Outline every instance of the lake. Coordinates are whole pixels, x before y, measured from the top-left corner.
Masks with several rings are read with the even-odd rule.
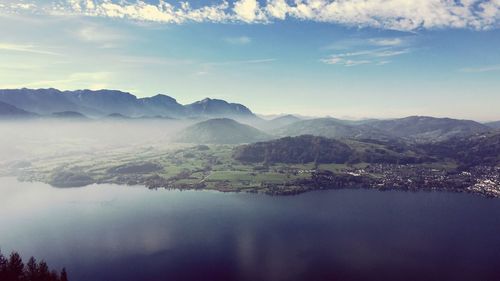
[[[292,197],[272,197],[267,195],[200,191],[151,190],[138,186],[96,185],[74,189],[58,189],[42,183],[21,183],[12,178],[0,178],[0,246],[4,254],[17,249],[25,259],[32,255],[46,260],[51,268],[66,268],[72,281],[193,280],[462,280],[477,281],[500,280],[500,199],[488,199],[473,195],[441,192],[410,192],[359,190],[336,190],[312,192]]]

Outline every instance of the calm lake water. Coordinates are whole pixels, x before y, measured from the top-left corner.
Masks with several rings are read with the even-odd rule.
[[[4,253],[16,249],[26,258],[32,255],[46,259],[50,266],[57,268],[66,267],[72,281],[193,280],[461,280],[479,281],[500,280],[500,199],[487,199],[472,195],[436,192],[428,193],[383,192],[364,190],[344,190],[313,192],[291,197],[274,197],[252,194],[228,194],[213,192],[150,190],[145,188],[110,185],[97,185],[76,189],[57,189],[41,183],[20,183],[12,178],[0,178],[0,246]]]

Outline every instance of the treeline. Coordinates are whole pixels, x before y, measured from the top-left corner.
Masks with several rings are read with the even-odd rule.
[[[275,140],[244,145],[235,148],[233,152],[233,158],[241,162],[254,163],[287,163],[296,164],[313,162],[319,164],[335,163],[340,164],[354,164],[363,162],[368,163],[401,164],[412,164],[435,161],[434,159],[425,155],[417,155],[406,146],[395,141],[390,142],[386,142],[371,140],[337,140],[318,136],[306,135],[294,137],[287,137]]]
[[[35,258],[31,257],[25,265],[20,255],[16,252],[11,253],[9,257],[5,257],[0,251],[0,281],[67,281],[68,279],[65,268],[64,267],[60,273],[55,270],[50,270],[46,262],[44,261],[37,262]]]

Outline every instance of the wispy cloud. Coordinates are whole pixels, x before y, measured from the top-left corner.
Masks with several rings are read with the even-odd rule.
[[[385,65],[391,62],[386,59],[389,58],[409,53],[412,51],[409,49],[395,49],[391,47],[383,47],[385,48],[380,48],[364,50],[342,53],[337,53],[321,59],[320,61],[326,64],[331,64],[347,66],[354,66],[366,64]]]
[[[352,26],[411,31],[421,29],[452,28],[463,28],[482,29],[495,28],[499,27],[500,2],[496,0],[428,0],[412,1],[390,0],[298,0],[294,1],[280,0],[267,0],[263,1],[251,0],[222,0],[213,4],[207,4],[194,8],[186,1],[169,1],[161,0],[154,4],[141,0],[52,0],[50,5],[43,5],[33,1],[29,4],[4,4],[0,6],[0,10],[10,12],[35,11],[41,13],[64,15],[83,15],[87,16],[129,19],[139,21],[145,21],[167,23],[202,22],[226,22],[267,23],[288,18],[320,22],[326,22]],[[392,46],[397,45],[398,41],[380,41],[381,46]]]
[[[234,65],[249,64],[253,64],[270,63],[276,61],[276,59],[272,58],[267,58],[263,59],[259,59],[243,60],[228,61],[214,62],[205,63],[205,65]]]
[[[479,73],[496,71],[500,71],[500,65],[488,65],[490,66],[475,67],[465,68],[459,69],[460,72],[471,73]]]
[[[6,10],[10,10],[14,11],[19,10],[33,10],[37,8],[37,6],[33,3],[0,3],[0,8]]]
[[[47,80],[34,81],[29,83],[25,83],[20,85],[14,85],[0,84],[0,88],[19,88],[23,87],[44,88],[55,87],[63,89],[74,88],[76,84],[83,88],[95,89],[99,89],[106,88],[109,81],[113,73],[109,72],[77,72],[68,75],[68,76],[61,79]]]
[[[329,45],[322,48],[322,50],[329,50],[336,51],[335,53],[321,59],[320,61],[327,64],[349,66],[354,66],[366,64],[381,65],[385,65],[391,63],[390,58],[413,52],[411,47],[416,41],[417,37],[413,35],[398,37],[382,37],[360,38],[358,37],[339,40]]]
[[[238,60],[227,61],[207,62],[199,64],[200,70],[195,73],[195,75],[200,76],[211,74],[215,69],[223,67],[234,66],[251,65],[268,64],[277,61],[277,59],[273,58],[265,58],[261,59]]]
[[[246,45],[252,42],[252,40],[250,37],[244,36],[241,36],[237,37],[232,37],[224,38],[224,42],[225,41],[230,44],[237,45]]]
[[[34,54],[47,55],[56,56],[60,56],[61,54],[54,52],[42,49],[41,47],[35,45],[29,44],[21,44],[5,43],[1,43],[0,41],[0,51],[19,52],[30,53]]]
[[[321,59],[322,62],[326,64],[335,65],[341,65],[346,66],[348,67],[361,65],[366,64],[370,64],[374,63],[374,62],[370,60],[366,60],[360,59],[362,60],[352,59],[348,59],[340,57],[339,57],[332,56],[327,58]]]
[[[373,39],[369,39],[370,43],[377,46],[400,46],[404,44],[405,43],[405,39],[403,38],[371,38]]]
[[[188,59],[180,59],[160,57],[148,56],[117,56],[112,59],[118,62],[127,64],[136,65],[140,67],[146,65],[186,65],[193,64],[195,61]]]
[[[365,38],[361,38],[357,37],[338,40],[328,45],[323,47],[322,49],[327,50],[350,50],[360,48],[365,48],[369,47],[380,48],[384,47],[389,48],[405,47],[409,46],[413,44],[418,37],[414,35],[406,35],[408,36],[392,37],[385,37]]]
[[[118,30],[112,29],[108,27],[100,25],[86,23],[80,27],[75,29],[70,30],[69,32],[80,41],[95,44],[102,48],[114,48],[125,42],[130,40],[129,36]]]
[[[384,50],[377,52],[374,53],[374,56],[381,57],[387,57],[398,56],[404,54],[410,53],[410,49],[404,49],[402,50]]]
[[[365,64],[370,64],[373,62],[369,60],[346,60],[344,63],[344,65],[349,67],[351,66],[355,66]]]

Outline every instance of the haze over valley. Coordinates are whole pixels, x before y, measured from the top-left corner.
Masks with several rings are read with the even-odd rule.
[[[4,175],[16,175],[23,180],[44,182],[61,187],[83,186],[98,183],[142,184],[152,188],[201,189],[256,192],[272,194],[294,194],[317,189],[359,187],[382,189],[417,190],[441,189],[462,192],[469,192],[495,197],[500,196],[498,168],[499,162],[500,133],[494,123],[486,124],[468,120],[414,116],[392,119],[343,120],[330,117],[308,118],[286,115],[269,120],[261,118],[244,105],[208,98],[183,106],[170,96],[159,95],[149,98],[138,98],[129,93],[113,90],[98,90],[61,91],[54,89],[20,89],[16,90],[0,90],[0,101],[2,105],[3,155],[2,168]]]
[[[499,281],[500,253],[500,0],[95,0],[0,0],[0,281],[365,281]]]

